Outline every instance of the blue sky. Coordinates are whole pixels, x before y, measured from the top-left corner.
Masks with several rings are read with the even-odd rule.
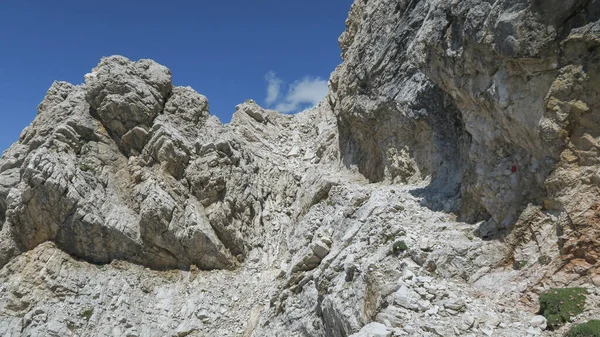
[[[21,130],[35,118],[37,106],[54,80],[62,80],[77,84],[83,82],[83,76],[95,66],[102,56],[120,54],[132,59],[150,58],[172,69],[174,85],[188,85],[209,98],[211,113],[228,123],[236,105],[249,98],[256,100],[259,104],[287,112],[295,112],[307,107],[323,95],[329,75],[341,61],[337,38],[344,30],[344,25],[352,0],[311,0],[293,1],[271,0],[235,0],[207,1],[203,0],[141,1],[113,0],[93,1],[71,0],[0,0],[0,152],[17,140]]]

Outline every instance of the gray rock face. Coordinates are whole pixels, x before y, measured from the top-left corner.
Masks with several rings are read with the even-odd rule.
[[[592,98],[597,92],[592,73],[597,65],[593,58],[595,38],[591,37],[599,19],[596,2],[588,1],[562,1],[555,3],[544,1],[379,1],[356,2],[351,10],[346,31],[339,39],[345,61],[332,76],[330,100],[339,119],[342,156],[348,166],[354,165],[372,181],[428,181],[429,185],[423,193],[433,207],[457,211],[466,221],[489,220],[495,228],[505,228],[513,224],[527,203],[540,203],[545,199],[554,199],[553,192],[548,193],[549,174],[560,166],[562,154],[578,135],[574,128],[582,135],[596,132],[596,124],[587,122],[596,100]],[[593,49],[572,48],[573,43],[581,43]],[[565,86],[558,95],[556,85]],[[451,204],[452,196],[460,200]]]
[[[236,263],[212,229],[200,203],[191,197],[181,175],[193,147],[190,139],[197,138],[182,130],[187,139],[178,132],[177,128],[158,116],[163,114],[163,106],[168,95],[173,95],[175,102],[165,109],[167,114],[178,113],[177,106],[183,100],[198,108],[185,110],[191,123],[198,120],[203,113],[196,109],[207,109],[206,99],[185,89],[171,91],[170,71],[148,59],[134,63],[122,57],[104,58],[98,67],[86,77],[88,84],[79,87],[56,82],[40,106],[38,117],[17,143],[4,155],[15,162],[15,167],[3,165],[3,176],[12,170],[19,170],[20,176],[6,197],[6,219],[2,231],[2,265],[17,252],[31,249],[45,241],[51,240],[68,253],[98,263],[107,263],[114,259],[125,259],[157,268],[179,267],[194,264],[202,268],[232,268]],[[128,156],[141,151],[138,156]]]
[[[451,210],[467,221],[485,220],[479,227],[479,235],[487,237],[508,237],[512,260],[522,263],[550,262],[562,254],[562,260],[571,261],[565,269],[557,263],[554,268],[587,276],[598,273],[598,245],[591,240],[597,228],[599,186],[596,177],[599,168],[597,159],[598,106],[597,57],[599,3],[595,1],[564,1],[559,3],[535,1],[369,1],[354,3],[347,24],[347,31],[339,38],[345,62],[332,74],[330,100],[338,119],[342,157],[347,166],[355,166],[371,181],[403,182],[424,181],[427,187],[415,192],[433,209]]]
[[[263,236],[271,230],[262,212],[280,213],[294,205],[303,210],[316,202],[309,191],[307,201],[294,199],[303,175],[282,173],[280,150],[262,158],[252,153],[253,142],[267,143],[262,137],[285,137],[290,131],[281,129],[288,126],[293,118],[266,111],[251,102],[240,105],[229,129],[208,114],[208,100],[190,88],[172,88],[170,70],[149,60],[132,62],[123,57],[113,56],[102,60],[86,78],[85,87],[55,82],[39,108],[39,116],[2,159],[2,213],[3,223],[0,261],[4,264],[16,254],[29,250],[46,241],[53,241],[66,252],[95,263],[107,263],[115,259],[122,259],[154,268],[188,268],[191,264],[203,269],[233,268],[242,260],[250,247],[263,244]],[[333,127],[322,126],[329,129],[328,139],[313,146],[319,149],[304,147],[304,159],[318,162],[326,153],[327,144],[333,144]],[[291,218],[284,213],[285,218],[277,221],[279,227]],[[248,121],[258,125],[246,130]],[[231,133],[239,127],[241,135]]]
[[[536,314],[536,294],[552,286],[578,285],[589,289],[588,305],[576,323],[598,315],[600,259],[598,242],[600,177],[599,148],[600,1],[460,1],[356,0],[339,41],[344,61],[331,76],[329,96],[317,108],[292,116],[266,110],[249,100],[237,106],[230,124],[224,125],[209,113],[208,99],[188,87],[172,87],[170,70],[148,59],[134,62],[120,56],[104,57],[79,86],[55,81],[38,108],[38,116],[0,160],[0,336],[492,336],[561,335],[567,330],[545,331],[545,320]]]
[[[117,136],[121,137],[135,127],[144,126],[148,127],[163,109],[166,100],[172,89],[171,74],[167,68],[150,60],[143,60],[133,63],[124,57],[114,56],[102,59],[99,65],[86,75],[86,99],[90,106],[97,115],[107,130]]]
[[[337,116],[340,133],[340,142],[343,161],[348,166],[354,166],[372,182],[383,181],[414,184],[426,180],[431,181],[428,190],[441,199],[436,203],[439,208],[449,210],[455,209],[460,205],[453,199],[461,196],[461,182],[469,177],[468,159],[471,136],[467,133],[460,112],[451,98],[419,69],[419,65],[410,59],[415,46],[419,28],[437,24],[432,14],[427,22],[425,18],[433,4],[426,1],[372,1],[354,3],[346,24],[348,30],[338,39],[342,48],[344,61],[332,75],[330,82],[331,88],[329,99]],[[474,209],[474,213],[485,211]]]

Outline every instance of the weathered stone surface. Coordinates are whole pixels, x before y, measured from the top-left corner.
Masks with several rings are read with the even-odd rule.
[[[330,100],[339,119],[342,156],[348,166],[354,165],[372,181],[426,181],[428,185],[422,194],[433,207],[457,211],[466,220],[487,220],[496,231],[513,225],[528,202],[539,203],[558,192],[574,195],[563,188],[549,188],[549,183],[556,180],[549,174],[560,166],[567,146],[577,147],[579,137],[595,132],[597,124],[588,122],[597,91],[590,74],[597,65],[583,48],[574,47],[578,42],[592,47],[596,42],[598,10],[583,9],[597,7],[589,1],[568,1],[552,6],[550,2],[504,1],[473,1],[380,1],[356,2],[351,10],[346,31],[339,39],[345,61],[332,76]],[[579,205],[578,213],[591,206]]]
[[[547,319],[543,316],[536,316],[530,320],[530,325],[535,328],[540,328],[541,330],[545,330],[547,326]]]
[[[136,126],[150,126],[158,114],[163,110],[164,104],[172,89],[171,74],[167,68],[150,60],[142,60],[134,63],[121,56],[114,56],[102,59],[98,66],[85,76],[86,84],[86,99],[107,130],[120,137]]]
[[[388,337],[392,335],[392,332],[386,328],[386,326],[380,323],[373,322],[366,325],[358,332],[349,337]]]

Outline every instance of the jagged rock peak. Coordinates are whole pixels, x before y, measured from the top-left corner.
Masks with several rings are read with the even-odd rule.
[[[121,56],[105,57],[85,78],[87,84],[79,86],[55,81],[40,106],[38,117],[0,161],[2,180],[0,211],[2,221],[0,266],[19,253],[29,250],[46,241],[54,241],[59,248],[73,255],[95,263],[108,263],[115,259],[122,259],[156,268],[188,268],[193,265],[203,269],[234,268],[244,257],[255,235],[248,227],[261,223],[261,194],[275,189],[272,181],[258,179],[261,170],[269,170],[271,154],[252,149],[259,131],[249,141],[234,133],[209,114],[207,99],[189,87],[172,87],[170,70],[150,60],[131,61]],[[248,102],[239,107],[251,120],[236,119],[232,125],[241,128],[270,120],[286,120],[286,127],[292,118],[265,111],[254,103]],[[280,123],[271,124],[265,134],[285,133]],[[255,151],[265,161],[262,166],[249,153]],[[282,142],[266,137],[276,148]],[[306,140],[296,136],[296,147]]]

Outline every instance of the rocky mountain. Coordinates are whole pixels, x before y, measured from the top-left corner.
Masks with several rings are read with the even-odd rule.
[[[339,42],[344,62],[331,74],[329,95],[318,107],[293,116],[264,109],[251,100],[238,105],[230,125],[209,114],[208,99],[189,87],[173,87],[169,69],[150,60],[131,61],[121,56],[104,57],[79,86],[55,81],[38,108],[38,116],[0,160],[0,336],[356,336],[563,336],[572,323],[548,331],[546,318],[537,315],[539,294],[553,287],[585,287],[589,297],[574,323],[600,317],[600,15],[599,0],[355,0]]]

